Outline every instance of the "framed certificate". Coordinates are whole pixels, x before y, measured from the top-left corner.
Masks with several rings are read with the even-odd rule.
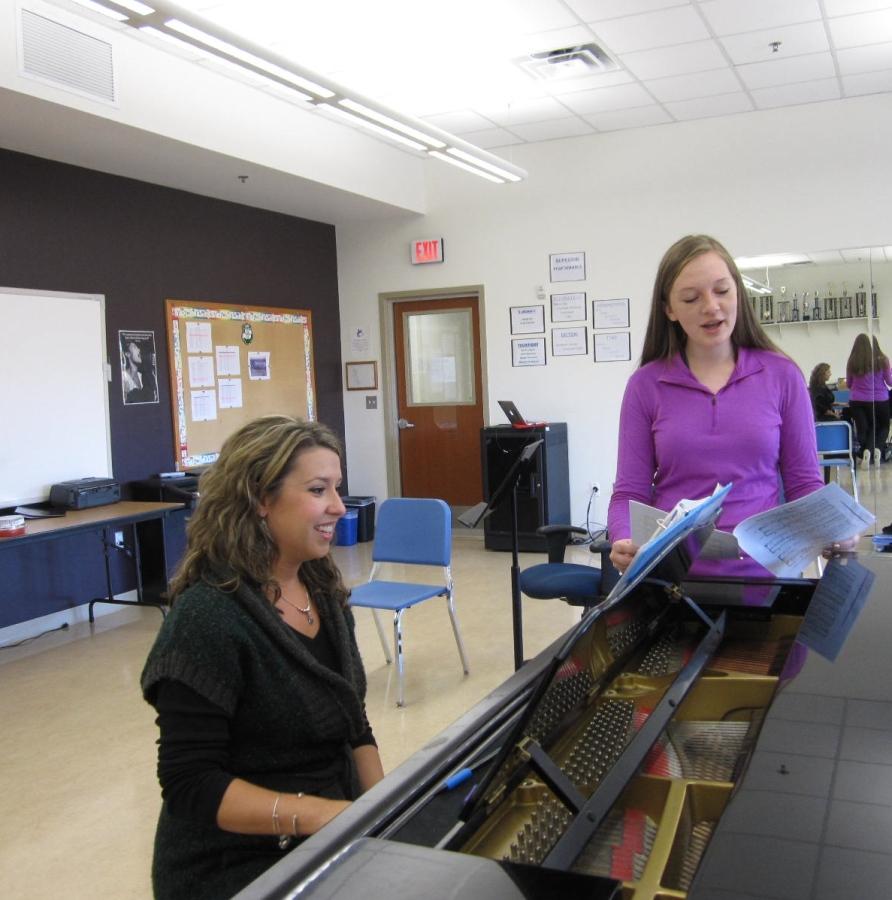
[[[603,329],[626,328],[630,327],[629,306],[629,298],[620,298],[617,299],[594,300],[592,304],[593,308],[593,329]]]
[[[377,367],[376,361],[363,361],[359,362],[349,362],[345,363],[346,373],[346,390],[377,390],[378,386]]]
[[[587,355],[588,351],[588,332],[586,326],[574,326],[572,327],[553,328],[551,333],[552,339],[552,353],[554,357],[564,356]]]
[[[553,323],[564,322],[584,321],[586,317],[586,295],[584,291],[575,293],[562,293],[550,295],[551,305],[551,319]]]
[[[631,360],[630,345],[630,332],[614,332],[594,335],[594,362],[627,361]]]
[[[536,337],[538,338],[518,339],[512,339],[512,367],[544,366],[546,362],[545,337]]]
[[[516,306],[510,307],[511,323],[511,334],[524,334],[541,333],[545,331],[544,305],[535,305],[533,306]]]

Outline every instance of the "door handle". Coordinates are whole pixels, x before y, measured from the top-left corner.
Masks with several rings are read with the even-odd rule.
[[[404,430],[414,428],[415,424],[410,422],[404,418],[399,418],[397,423],[399,430]]]

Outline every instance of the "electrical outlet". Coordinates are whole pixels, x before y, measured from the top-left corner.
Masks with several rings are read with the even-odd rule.
[[[596,481],[592,483],[592,492],[596,494],[600,494],[600,486],[599,482]]]
[[[114,543],[116,547],[123,549],[125,545],[124,542],[124,535],[123,531],[114,531]]]

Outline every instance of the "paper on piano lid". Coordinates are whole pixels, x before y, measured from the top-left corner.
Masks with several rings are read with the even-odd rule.
[[[741,550],[778,577],[798,577],[821,553],[824,547],[865,532],[876,518],[834,482],[807,496],[750,517],[739,524],[732,533],[714,530],[702,550],[699,559],[731,559],[739,557]],[[633,543],[644,544],[691,508],[704,501],[683,500],[669,513],[630,500],[630,509]]]

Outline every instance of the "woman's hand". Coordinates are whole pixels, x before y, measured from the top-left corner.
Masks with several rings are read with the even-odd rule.
[[[826,559],[830,559],[835,556],[849,554],[855,551],[858,543],[860,539],[860,535],[856,535],[851,538],[836,542],[823,549],[822,556]]]
[[[634,544],[631,539],[622,539],[613,542],[610,557],[612,564],[623,574],[628,567],[639,549],[638,545]]]

